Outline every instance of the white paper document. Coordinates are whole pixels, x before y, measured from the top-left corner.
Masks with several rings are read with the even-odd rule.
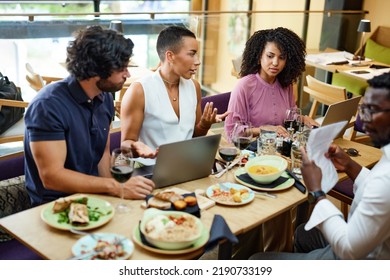
[[[306,148],[309,159],[314,161],[319,168],[320,166],[322,173],[322,179],[321,184],[322,190],[326,193],[333,188],[338,181],[338,177],[336,169],[330,159],[326,158],[325,154],[333,140],[344,127],[347,123],[347,121],[340,122],[328,125],[315,129],[313,129],[310,133]]]
[[[322,65],[343,64],[352,64],[358,62],[355,60],[353,60],[354,55],[351,53],[344,51],[338,52],[324,52],[313,54],[307,54],[306,57],[306,61],[309,62]],[[368,58],[365,58],[366,63],[367,62],[372,60]]]

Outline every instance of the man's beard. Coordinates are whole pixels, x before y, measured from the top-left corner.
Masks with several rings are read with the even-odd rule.
[[[124,81],[119,84],[115,84],[111,82],[106,79],[102,79],[98,81],[97,80],[96,86],[103,92],[116,92],[122,89],[123,85],[124,85]]]
[[[380,148],[384,146],[385,146],[390,143],[390,130],[389,130],[386,136],[386,138],[384,135],[380,135],[384,137],[373,137],[371,136],[372,143],[376,148]]]

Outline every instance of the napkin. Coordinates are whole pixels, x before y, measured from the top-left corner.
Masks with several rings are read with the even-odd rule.
[[[242,181],[248,183],[257,187],[266,188],[272,189],[282,184],[288,180],[290,178],[282,177],[282,176],[280,177],[274,181],[268,184],[262,184],[255,181],[246,173],[244,173],[238,176],[237,177]]]
[[[247,146],[247,150],[253,151],[253,152],[257,153],[257,137],[256,140],[252,141],[248,147]]]
[[[325,154],[333,140],[343,128],[347,123],[347,121],[344,121],[320,127],[311,131],[306,145],[307,153],[309,159],[314,161],[319,168],[320,166],[322,173],[322,178],[321,185],[322,189],[326,194],[338,181],[338,177],[336,169],[330,159],[326,158]]]
[[[198,202],[193,206],[187,206],[185,209],[181,210],[180,211],[188,213],[193,215],[199,218],[200,218],[201,214],[200,213],[200,209],[198,203]],[[183,197],[190,196],[195,196],[195,193],[194,192],[190,193],[182,194]],[[171,210],[176,211],[172,203],[171,206],[169,209],[164,209],[163,212],[164,210],[173,211]],[[147,195],[146,200],[146,204],[150,198],[154,196],[152,195]]]
[[[232,233],[224,218],[220,215],[216,214],[213,219],[212,225],[210,231],[210,237],[208,242],[205,247],[206,251],[211,249],[217,245],[219,241],[226,239],[231,242],[231,243],[236,244],[239,242],[238,238]]]

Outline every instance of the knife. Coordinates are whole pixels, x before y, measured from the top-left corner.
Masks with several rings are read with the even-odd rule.
[[[306,193],[306,188],[301,182],[299,178],[291,171],[287,169],[286,170],[286,171],[289,175],[290,176],[295,180],[294,186],[300,191],[304,194]]]
[[[241,159],[242,158],[237,158],[239,159],[236,159],[229,164],[227,168],[223,169],[223,170],[216,174],[215,175],[216,178],[220,178],[223,174],[234,167]]]

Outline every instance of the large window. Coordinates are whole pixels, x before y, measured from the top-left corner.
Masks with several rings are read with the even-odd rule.
[[[64,69],[57,69],[65,61],[66,53],[66,47],[74,32],[79,29],[91,25],[99,25],[108,27],[111,20],[122,20],[125,36],[131,38],[135,44],[133,61],[143,67],[155,67],[159,61],[155,49],[155,42],[158,34],[165,26],[173,24],[187,25],[188,15],[190,0],[140,1],[131,0],[115,1],[96,1],[90,0],[78,1],[74,0],[62,1],[21,1],[0,1],[0,47],[1,51],[0,56],[0,71],[7,75],[23,87],[25,82],[25,63],[29,62],[36,70],[43,74],[54,74],[61,73]]]

